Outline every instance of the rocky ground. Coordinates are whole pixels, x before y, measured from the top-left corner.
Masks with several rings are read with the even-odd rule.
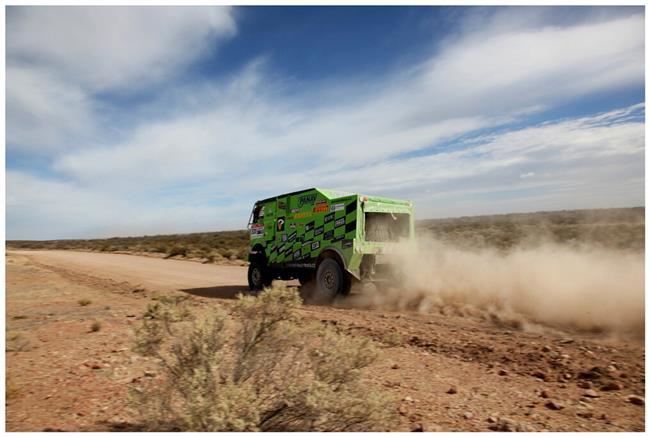
[[[394,394],[396,417],[390,431],[644,431],[644,346],[641,342],[606,339],[590,334],[541,329],[530,333],[489,318],[352,308],[343,302],[339,307],[307,305],[301,311],[306,318],[329,324],[351,335],[373,338],[381,349],[381,358],[363,375],[368,382]],[[246,288],[244,267],[204,265],[189,262],[109,254],[25,251],[8,253],[6,260],[6,371],[7,375],[6,430],[11,431],[101,431],[134,429],[135,421],[127,407],[127,391],[149,378],[158,378],[153,363],[131,352],[134,326],[147,305],[161,293],[186,293],[195,312],[207,311],[214,305],[230,305],[235,295]]]

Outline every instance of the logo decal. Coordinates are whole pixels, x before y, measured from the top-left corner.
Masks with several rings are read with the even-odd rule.
[[[299,207],[302,207],[306,205],[311,205],[315,202],[316,198],[316,194],[310,194],[302,196],[299,199]]]
[[[285,219],[283,218],[278,218],[277,221],[277,231],[284,231]]]
[[[313,212],[317,213],[322,212],[327,212],[329,209],[327,203],[328,202],[324,200],[320,200],[322,201],[317,202],[314,208],[313,207]]]
[[[264,235],[264,225],[262,224],[252,224],[250,230],[250,235],[251,239],[255,239],[262,238]]]

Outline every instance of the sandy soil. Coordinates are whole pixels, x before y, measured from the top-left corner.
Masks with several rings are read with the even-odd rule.
[[[398,416],[390,430],[461,431],[518,430],[581,431],[644,431],[644,406],[631,402],[629,395],[644,397],[644,344],[603,339],[572,332],[525,332],[480,318],[353,308],[344,301],[338,307],[305,305],[302,310],[304,317],[327,323],[353,335],[371,337],[382,347],[381,359],[364,374],[368,382],[394,394]],[[7,381],[6,424],[7,431],[79,430],[84,431],[128,430],[133,423],[126,405],[127,390],[152,375],[153,364],[131,352],[132,332],[140,314],[156,293],[190,293],[195,311],[207,311],[214,304],[229,305],[238,292],[246,290],[246,271],[244,267],[205,265],[190,262],[123,255],[60,251],[10,251],[6,258]],[[90,326],[97,320],[102,327],[94,333]]]

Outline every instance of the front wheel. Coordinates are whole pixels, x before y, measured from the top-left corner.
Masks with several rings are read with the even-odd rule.
[[[267,272],[266,266],[256,261],[252,261],[249,265],[248,272],[248,279],[249,289],[252,291],[258,291],[262,290],[266,286],[271,285],[272,280],[271,276]]]

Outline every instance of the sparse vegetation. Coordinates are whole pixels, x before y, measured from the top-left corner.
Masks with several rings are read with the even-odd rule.
[[[92,302],[91,300],[87,299],[81,299],[77,301],[80,306],[87,306],[91,304]]]
[[[544,212],[424,220],[417,223],[419,234],[429,234],[443,242],[467,248],[484,248],[489,247],[505,250],[521,245],[529,245],[544,242],[551,242],[569,245],[583,245],[600,246],[605,248],[643,251],[645,240],[645,209],[642,207],[632,208],[602,209]]]
[[[216,262],[233,257],[240,260],[247,259],[249,240],[249,235],[247,231],[224,231],[218,232],[130,237],[118,237],[106,239],[71,240],[29,241],[7,241],[7,247],[17,249],[43,249],[76,250],[107,252],[119,252],[163,254],[167,257],[181,256],[190,259],[201,259],[205,262]]]
[[[645,232],[645,209],[641,207],[624,208],[560,211],[422,220],[416,222],[418,235],[430,234],[441,241],[468,248],[489,247],[507,250],[518,245],[543,241],[551,241],[564,244],[596,244],[607,248],[626,249],[638,251],[644,250]],[[249,237],[247,230],[216,232],[82,240],[27,241],[23,240],[7,241],[6,248],[21,249],[54,249],[163,254],[168,258],[179,256],[188,259],[196,259],[206,263],[218,263],[227,260],[247,260]]]
[[[384,429],[393,408],[388,407],[390,399],[361,382],[361,372],[377,358],[376,350],[368,339],[356,339],[319,324],[306,324],[296,312],[301,303],[296,289],[277,285],[262,292],[259,297],[241,296],[230,314],[220,307],[210,310],[207,316],[191,322],[176,322],[163,307],[175,307],[172,302],[157,302],[158,307],[150,307],[136,333],[136,351],[157,357],[161,364],[162,381],[150,382],[145,390],[131,392],[132,405],[140,413],[141,424],[146,430],[158,431],[363,431]]]

